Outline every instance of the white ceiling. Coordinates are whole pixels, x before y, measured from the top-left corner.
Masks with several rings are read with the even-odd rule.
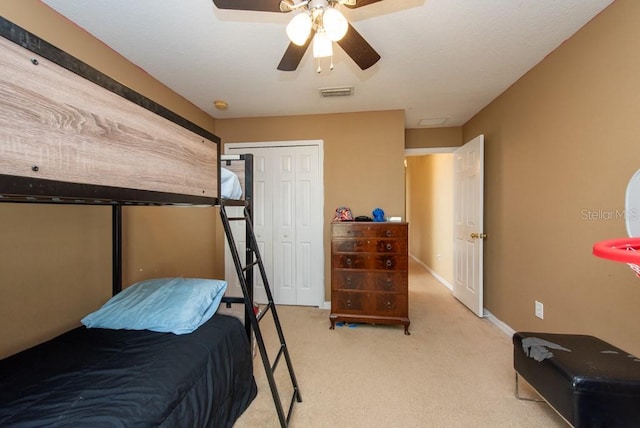
[[[336,45],[333,70],[329,71],[327,62],[322,62],[323,72],[316,74],[317,62],[308,50],[296,72],[281,72],[276,68],[288,44],[285,28],[293,14],[218,10],[211,0],[41,0],[215,118],[279,116],[382,110],[405,110],[406,128],[420,128],[420,119],[447,119],[443,126],[461,126],[614,0],[386,0],[353,10],[341,7],[344,15],[383,58],[364,72]],[[354,96],[320,98],[319,87],[354,86]],[[212,102],[218,99],[228,102],[229,108],[225,111],[215,109]]]

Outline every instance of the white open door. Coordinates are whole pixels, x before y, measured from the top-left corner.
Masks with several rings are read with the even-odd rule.
[[[478,316],[483,318],[483,240],[486,236],[483,229],[484,157],[484,136],[480,135],[454,151],[454,274],[453,295]]]

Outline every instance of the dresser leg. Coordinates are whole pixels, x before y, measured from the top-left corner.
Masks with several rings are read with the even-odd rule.
[[[404,327],[404,333],[405,335],[409,335],[411,334],[408,329],[409,329],[409,324],[405,324]]]
[[[330,330],[334,330],[335,328],[335,320],[330,320],[331,325],[330,326]]]

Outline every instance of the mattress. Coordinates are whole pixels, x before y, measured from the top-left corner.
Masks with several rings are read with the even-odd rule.
[[[252,358],[248,339],[242,323],[235,317],[217,314],[191,334],[179,335],[146,331],[94,329],[79,327],[40,345],[0,361],[0,427],[68,426],[207,427],[230,427],[254,399],[257,391],[252,369]]]
[[[242,196],[242,187],[238,175],[227,168],[221,167],[221,197],[231,199],[240,199]]]

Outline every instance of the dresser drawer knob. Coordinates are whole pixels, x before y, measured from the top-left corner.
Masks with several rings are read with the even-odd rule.
[[[387,301],[386,303],[387,309],[391,309],[392,307],[392,303],[391,301]]]
[[[351,285],[352,281],[352,279],[350,276],[346,278],[345,282],[347,285]]]
[[[386,236],[389,237],[393,236],[392,235],[392,231],[391,230],[387,230],[386,232]]]
[[[393,247],[391,247],[393,246],[389,243],[386,244],[386,249],[389,251],[391,251]]]
[[[387,261],[386,259],[386,266],[390,268],[390,266],[391,268],[393,264],[392,260],[388,259]]]
[[[387,278],[386,283],[387,287],[391,287],[393,282],[390,278]]]
[[[352,264],[352,260],[349,258],[346,259],[346,264],[349,266],[353,265]]]
[[[349,298],[346,302],[347,307],[351,307],[351,301]]]

